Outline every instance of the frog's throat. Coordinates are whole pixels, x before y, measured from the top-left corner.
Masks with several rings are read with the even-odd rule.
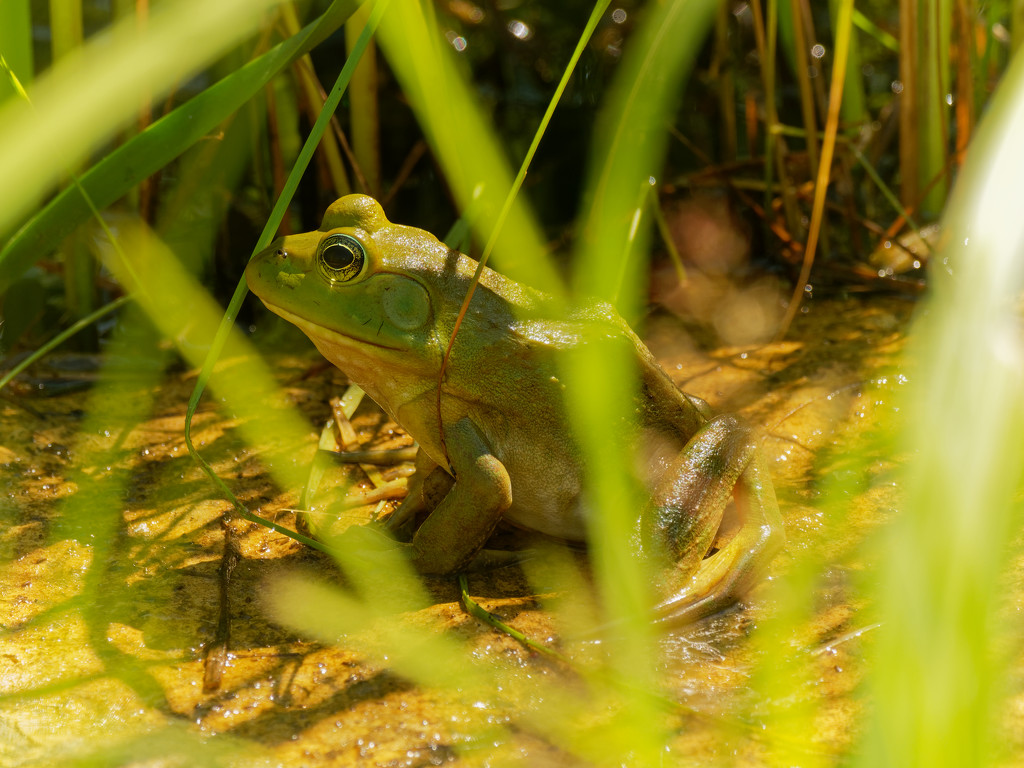
[[[402,351],[402,347],[375,342],[356,336],[340,332],[314,323],[298,315],[292,313],[276,305],[265,302],[268,308],[303,331],[307,336],[314,340],[320,338],[325,340],[335,345],[350,347],[365,346],[396,351]]]

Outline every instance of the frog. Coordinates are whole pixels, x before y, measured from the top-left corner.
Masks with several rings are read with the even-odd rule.
[[[647,498],[637,498],[634,532],[623,544],[639,557],[656,557],[654,622],[684,624],[718,612],[743,599],[764,577],[785,536],[767,462],[754,429],[736,415],[715,415],[704,401],[678,389],[640,338],[610,303],[593,298],[567,307],[549,294],[483,266],[441,378],[442,365],[460,309],[478,270],[478,262],[418,228],[390,222],[374,197],[351,193],[328,206],[318,230],[281,237],[253,257],[244,271],[249,289],[273,312],[299,328],[323,355],[367,394],[419,444],[408,496],[380,528],[423,574],[452,574],[514,562],[516,554],[486,547],[499,522],[583,547],[594,508],[587,501],[587,461],[567,406],[566,363],[587,343],[617,344],[632,359],[638,378],[630,420],[620,432],[634,449],[637,483]]]

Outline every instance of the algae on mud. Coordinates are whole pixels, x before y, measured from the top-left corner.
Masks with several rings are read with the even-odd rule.
[[[265,597],[279,584],[310,578],[309,599],[327,586],[352,588],[329,558],[249,523],[232,521],[243,556],[233,576],[230,654],[219,691],[203,693],[202,646],[213,637],[217,615],[217,573],[224,533],[219,518],[229,505],[217,498],[185,451],[180,431],[191,375],[169,368],[152,384],[149,414],[124,428],[82,433],[81,398],[72,395],[30,401],[38,416],[8,401],[0,414],[6,438],[3,456],[3,622],[0,718],[10,759],[28,765],[104,751],[97,739],[127,750],[143,737],[174,733],[183,745],[163,752],[165,759],[194,759],[215,744],[238,761],[298,765],[314,760],[383,765],[500,760],[561,765],[597,758],[617,714],[614,686],[597,689],[585,670],[601,663],[602,647],[564,636],[567,617],[595,610],[584,554],[553,551],[551,557],[470,578],[470,591],[481,605],[539,642],[551,643],[573,659],[576,671],[535,655],[463,613],[454,579],[427,578],[428,604],[391,617],[378,617],[368,630],[324,642],[276,624]],[[815,302],[791,341],[760,347],[701,349],[683,337],[675,320],[656,314],[649,321],[645,340],[673,379],[721,409],[739,410],[763,429],[790,541],[772,568],[777,581],[809,559],[816,568],[806,620],[788,628],[772,616],[779,603],[774,584],[758,590],[748,606],[713,617],[661,642],[658,667],[671,708],[663,714],[670,754],[693,759],[739,753],[751,764],[764,764],[786,739],[786,714],[799,707],[818,730],[815,739],[799,748],[836,760],[852,742],[862,707],[853,693],[861,674],[861,621],[855,575],[863,568],[858,545],[896,504],[889,457],[874,455],[843,504],[826,503],[817,490],[827,476],[852,472],[850,445],[868,450],[891,404],[886,386],[865,395],[871,379],[895,380],[909,304],[896,300]],[[282,523],[291,523],[299,489],[275,489],[253,450],[232,433],[238,422],[206,409],[198,415],[196,440],[242,500]],[[309,465],[316,446],[315,428],[328,417],[327,400],[345,386],[340,371],[306,377],[315,356],[273,353],[279,383],[311,425],[305,444],[293,446],[298,462]],[[442,638],[463,655],[466,676],[428,687],[415,684],[390,657],[387,637],[402,636],[426,634]],[[68,529],[62,511],[79,490],[75,477],[101,479],[113,473],[125,481],[108,541],[100,547],[87,528]],[[793,692],[798,700],[755,700],[761,666],[778,662],[781,647],[802,682]],[[408,440],[368,401],[355,415],[354,424],[363,444],[390,447]],[[575,739],[550,718],[552,701],[574,718]],[[373,588],[388,590],[387,573],[380,573]],[[95,414],[113,405],[94,401]]]

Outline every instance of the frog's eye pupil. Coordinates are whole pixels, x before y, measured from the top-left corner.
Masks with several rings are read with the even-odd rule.
[[[359,241],[349,235],[333,235],[324,240],[319,251],[318,264],[325,277],[332,282],[346,282],[356,277],[362,269],[365,259],[365,253]]]
[[[324,250],[323,257],[325,265],[329,268],[335,270],[346,270],[355,260],[355,255],[350,247],[345,244],[331,244]]]

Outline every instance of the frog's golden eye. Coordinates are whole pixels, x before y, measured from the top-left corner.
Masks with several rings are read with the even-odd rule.
[[[326,238],[321,242],[317,256],[317,265],[322,274],[331,282],[347,282],[356,277],[362,270],[365,260],[365,252],[361,244],[354,237],[343,234],[335,234]]]

